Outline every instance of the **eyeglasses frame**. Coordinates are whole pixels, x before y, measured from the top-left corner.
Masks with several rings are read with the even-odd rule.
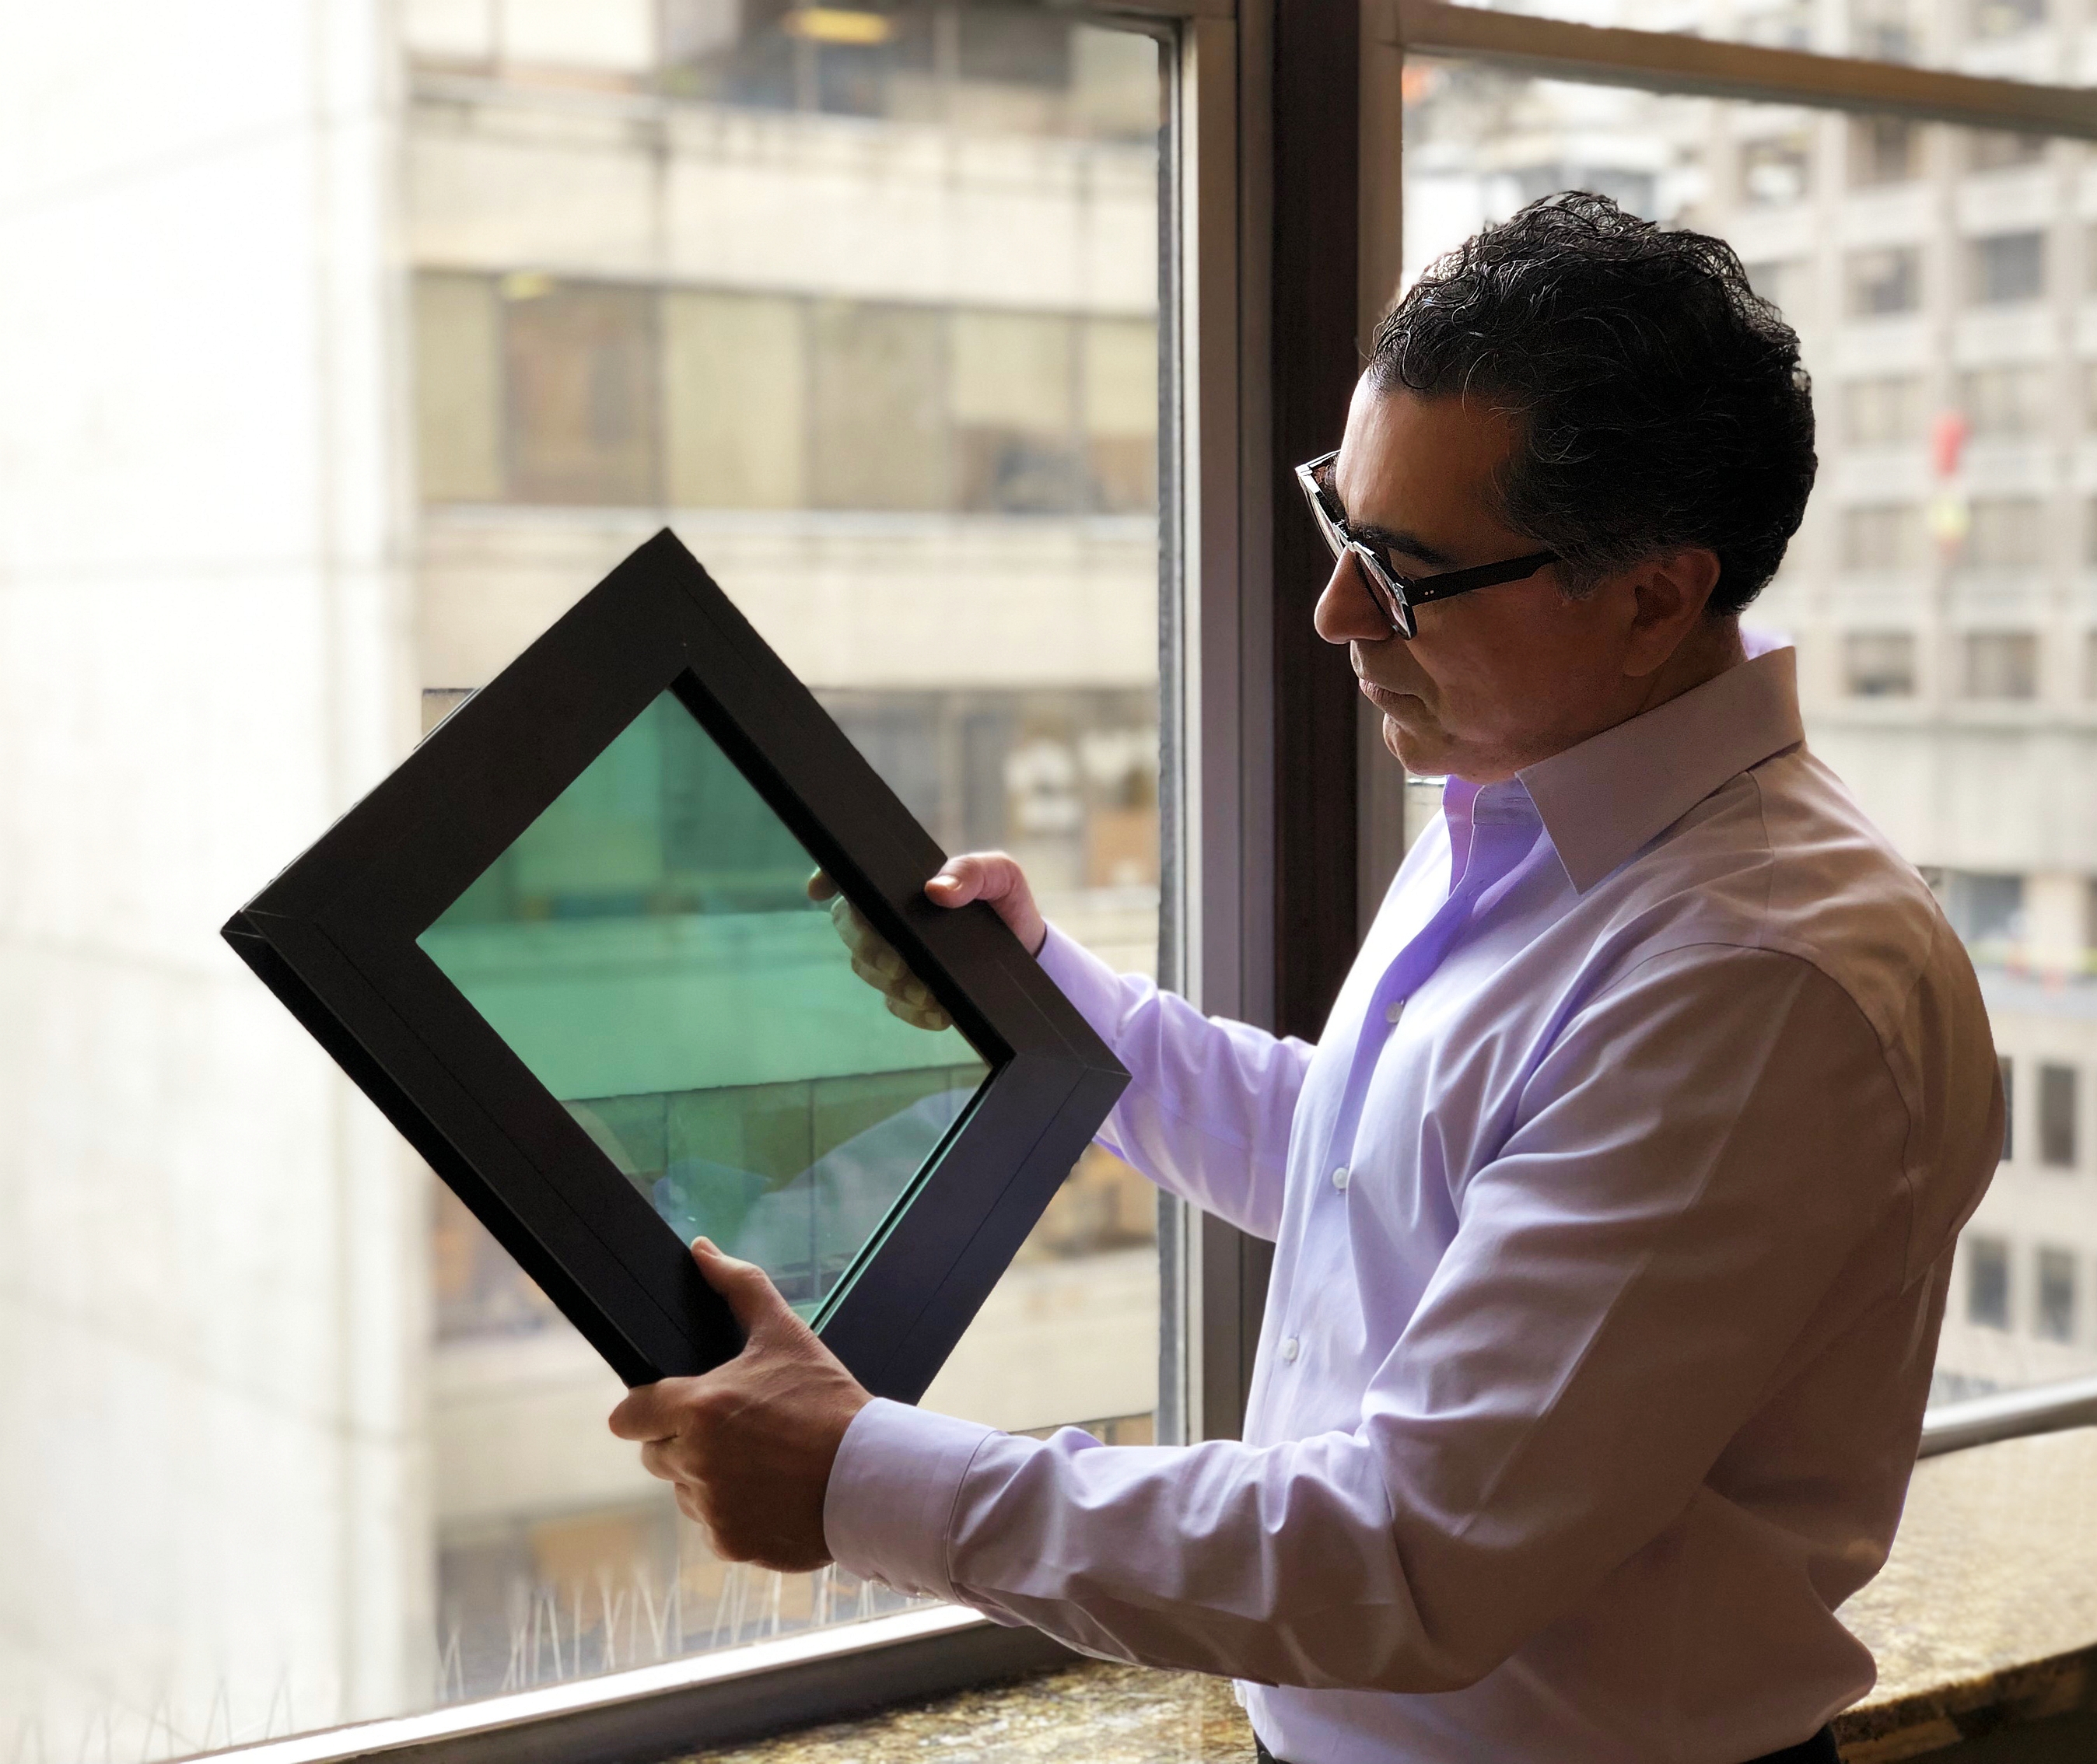
[[[1355,536],[1317,475],[1337,460],[1337,449],[1296,466],[1295,475],[1313,515],[1336,561],[1351,556],[1356,562],[1371,597],[1395,635],[1409,641],[1417,635],[1414,608],[1481,589],[1526,579],[1548,565],[1561,561],[1558,554],[1547,549],[1502,562],[1424,576],[1408,576],[1395,570],[1379,549]]]

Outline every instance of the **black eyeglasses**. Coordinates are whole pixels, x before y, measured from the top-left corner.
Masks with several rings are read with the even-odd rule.
[[[1296,475],[1318,525],[1335,559],[1353,556],[1376,604],[1397,635],[1409,641],[1417,633],[1414,607],[1477,589],[1525,579],[1547,565],[1560,561],[1557,554],[1547,549],[1500,562],[1421,577],[1407,576],[1395,570],[1381,549],[1354,536],[1337,499],[1324,480],[1338,456],[1336,450],[1296,467]]]

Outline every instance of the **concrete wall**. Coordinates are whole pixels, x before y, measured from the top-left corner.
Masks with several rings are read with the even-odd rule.
[[[13,9],[0,62],[0,212],[7,216],[8,271],[0,289],[0,1742],[28,1757],[159,1755],[401,1705],[424,1680],[427,1584],[410,1355],[424,1311],[420,1208],[395,1139],[216,937],[217,926],[404,749],[414,716],[401,580],[389,240],[389,50],[365,0],[234,0],[206,9],[116,4]]]

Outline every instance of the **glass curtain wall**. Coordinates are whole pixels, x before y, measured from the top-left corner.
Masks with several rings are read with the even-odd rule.
[[[531,1688],[896,1611],[903,1600],[838,1572],[785,1577],[723,1565],[605,1424],[619,1383],[467,1214],[215,945],[217,925],[414,738],[476,689],[642,539],[671,525],[946,848],[1013,851],[1059,925],[1124,969],[1152,970],[1159,945],[1159,42],[1021,0],[799,7],[776,0],[372,0],[358,27],[377,71],[342,112],[396,147],[356,232],[301,161],[259,185],[238,156],[280,123],[241,121],[217,160],[135,115],[134,180],[226,174],[225,243],[194,199],[141,199],[186,217],[152,301],[165,333],[47,310],[38,353],[68,408],[119,334],[131,353],[93,470],[120,480],[129,419],[188,370],[177,338],[243,315],[211,374],[250,404],[151,437],[157,473],[225,470],[224,529],[266,520],[352,467],[280,486],[269,469],[317,408],[398,412],[361,432],[355,497],[398,499],[399,600],[367,606],[352,571],[324,624],[259,562],[196,567],[178,584],[227,655],[292,656],[309,674],[244,671],[230,696],[193,632],[138,678],[184,675],[146,742],[115,756],[108,689],[0,743],[0,825],[37,831],[37,869],[0,884],[0,1390],[11,1418],[0,1451],[0,1759],[164,1758]],[[809,1084],[756,1061],[727,1101],[659,1075],[598,1072],[572,1018],[544,1062],[615,1158],[671,1204],[746,1205],[746,1234],[812,1303],[857,1222],[787,1214],[816,1154],[914,1160],[922,1146],[869,1146],[869,1124],[916,1109],[933,1134],[980,1071],[960,1040],[895,1029],[873,1076]],[[926,1402],[1014,1431],[1079,1424],[1116,1442],[1154,1437],[1160,1311],[1155,1191],[1101,1150],[1083,1158]],[[738,786],[650,725],[436,935],[446,961],[482,988],[520,939],[654,935],[663,881],[713,886],[667,829],[640,857],[615,846],[603,803]],[[80,878],[134,850],[156,901],[139,981],[74,923]],[[116,173],[56,162],[40,265],[60,275]],[[104,613],[78,583],[156,579],[134,557],[97,575],[61,571],[34,639],[54,655]],[[208,20],[214,81],[264,77],[279,45]],[[256,835],[207,834],[169,808],[198,767]],[[108,519],[64,508],[42,515],[54,556],[88,555]],[[802,860],[756,832],[738,886],[761,895]],[[0,28],[0,63],[57,67],[63,55],[22,21]],[[326,746],[320,717],[339,714],[388,732],[349,764]],[[309,334],[312,263],[349,291]],[[252,274],[236,252],[283,240],[293,261]],[[275,814],[309,749],[322,784]],[[82,1260],[87,1244],[130,1245],[114,1266]]]
[[[1413,60],[1406,69],[1406,279],[1482,223],[1560,188],[1598,190],[1664,225],[1714,232],[1735,245],[1754,284],[1799,330],[1815,387],[1821,473],[1783,570],[1745,618],[1796,642],[1808,738],[1933,886],[1980,970],[2012,1108],[2001,1170],[1960,1245],[1933,1392],[1939,1403],[2097,1372],[2097,1155],[2090,1120],[2097,1067],[2097,158],[2087,145],[1799,108],[1676,98],[1516,76],[1469,63]]]

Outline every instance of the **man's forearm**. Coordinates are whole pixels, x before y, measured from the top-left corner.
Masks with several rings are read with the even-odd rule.
[[[1290,1124],[1312,1050],[1304,1044],[1230,1021],[1206,1017],[1181,996],[1160,990],[1146,978],[1120,974],[1052,925],[1040,956],[1041,965],[1130,1070],[1132,1082],[1101,1133],[1101,1140],[1159,1185],[1255,1235],[1272,1239],[1279,1227]]]

